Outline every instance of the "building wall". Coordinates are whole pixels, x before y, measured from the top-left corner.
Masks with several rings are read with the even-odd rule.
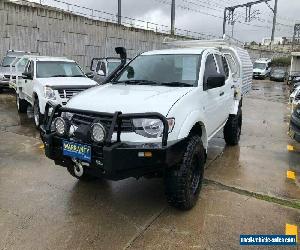
[[[281,57],[286,57],[290,56],[290,52],[280,52],[273,50],[272,51],[268,50],[256,49],[252,49],[248,48],[247,50],[249,54],[252,61],[253,62],[258,59],[261,58],[269,58],[271,59]]]
[[[64,56],[75,60],[86,70],[88,70],[92,57],[115,56],[114,47],[121,46],[127,47],[128,57],[133,57],[137,54],[144,51],[163,48],[163,40],[166,36],[165,34],[157,33],[150,31],[122,26],[112,23],[94,20],[80,16],[51,7],[46,7],[38,4],[21,1],[15,3],[4,0],[0,0],[0,61],[9,49],[30,51],[40,55],[55,56]],[[249,53],[253,61],[261,57],[266,57],[271,58],[281,56],[286,56],[289,54],[256,49],[248,49]]]
[[[40,55],[57,56],[65,56],[75,60],[83,67],[87,70],[93,57],[110,56],[115,56],[114,48],[117,46],[123,46],[127,48],[129,58],[141,52],[154,49],[162,48],[165,35],[160,33],[117,25],[117,24],[93,20],[66,12],[60,10],[55,8],[42,6],[37,4],[19,1],[16,3],[0,0],[0,57],[2,59],[8,49],[31,51]]]

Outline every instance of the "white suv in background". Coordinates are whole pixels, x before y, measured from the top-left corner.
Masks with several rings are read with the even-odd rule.
[[[257,78],[264,79],[270,76],[271,70],[271,59],[265,58],[261,58],[257,60],[256,60],[253,65],[253,78]]]
[[[65,105],[70,98],[82,91],[96,85],[96,82],[88,78],[84,73],[78,64],[74,61],[66,58],[50,57],[44,57],[36,56],[27,58],[27,63],[22,77],[18,77],[16,83],[16,100],[18,111],[21,113],[26,112],[28,105],[32,105],[33,109],[35,124],[38,128],[42,121],[45,110],[46,103],[50,100],[56,104]]]

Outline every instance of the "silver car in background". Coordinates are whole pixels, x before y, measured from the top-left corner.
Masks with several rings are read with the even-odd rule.
[[[1,93],[3,89],[5,89],[9,88],[9,85],[10,81],[15,79],[16,77],[15,71],[14,68],[16,63],[25,55],[31,54],[30,52],[20,51],[10,50],[8,51],[7,51],[6,55],[3,59],[0,66],[0,91]]]

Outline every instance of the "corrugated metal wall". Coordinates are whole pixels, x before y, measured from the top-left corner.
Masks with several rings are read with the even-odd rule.
[[[46,8],[36,4],[17,4],[0,0],[0,57],[2,59],[8,49],[32,51],[41,55],[56,56],[65,56],[75,60],[83,67],[87,70],[93,57],[110,56],[115,56],[114,48],[117,46],[125,46],[128,51],[128,56],[132,57],[141,52],[164,47],[162,43],[164,35],[150,31],[142,30],[121,26],[115,24],[98,21],[78,16],[55,9],[51,8]]]

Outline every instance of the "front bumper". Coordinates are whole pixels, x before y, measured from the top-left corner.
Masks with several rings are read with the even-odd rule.
[[[160,144],[134,144],[119,142],[114,143],[110,146],[91,145],[92,151],[92,158],[90,163],[85,163],[84,165],[92,175],[113,180],[118,180],[133,177],[137,178],[153,174],[161,174],[168,168],[178,164],[182,159],[186,145],[186,139],[185,139],[171,143],[167,146],[163,146]],[[53,134],[48,135],[43,135],[42,137],[45,147],[45,153],[47,157],[55,161],[55,164],[65,167],[74,166],[74,163],[70,157],[63,155],[63,146],[62,148],[63,139]],[[140,153],[146,153],[152,157],[141,157]]]
[[[264,78],[267,76],[260,73],[253,73],[253,78],[258,78],[256,79],[260,78]]]
[[[73,160],[68,156],[64,156],[63,151],[63,140],[87,144],[91,147],[91,159],[90,163],[84,162],[85,168],[92,174],[114,180],[118,180],[130,177],[139,177],[143,176],[161,174],[168,168],[180,163],[183,157],[187,143],[187,139],[170,142],[167,141],[169,129],[167,119],[158,113],[123,114],[119,111],[112,114],[71,109],[64,107],[52,105],[48,104],[46,105],[44,126],[41,127],[41,136],[45,146],[45,153],[47,157],[55,161],[56,164],[65,167],[74,166]],[[105,141],[101,143],[95,143],[91,141],[89,143],[81,141],[76,138],[61,137],[51,131],[51,125],[54,118],[61,115],[62,112],[69,112],[77,114],[81,113],[86,116],[92,116],[99,120],[103,116],[112,118]],[[154,118],[159,119],[163,122],[164,128],[161,142],[157,143],[145,143],[121,142],[122,125],[123,119],[131,119],[138,118]],[[113,141],[111,136],[117,132],[117,139]],[[51,116],[48,113],[50,108],[52,108]]]

